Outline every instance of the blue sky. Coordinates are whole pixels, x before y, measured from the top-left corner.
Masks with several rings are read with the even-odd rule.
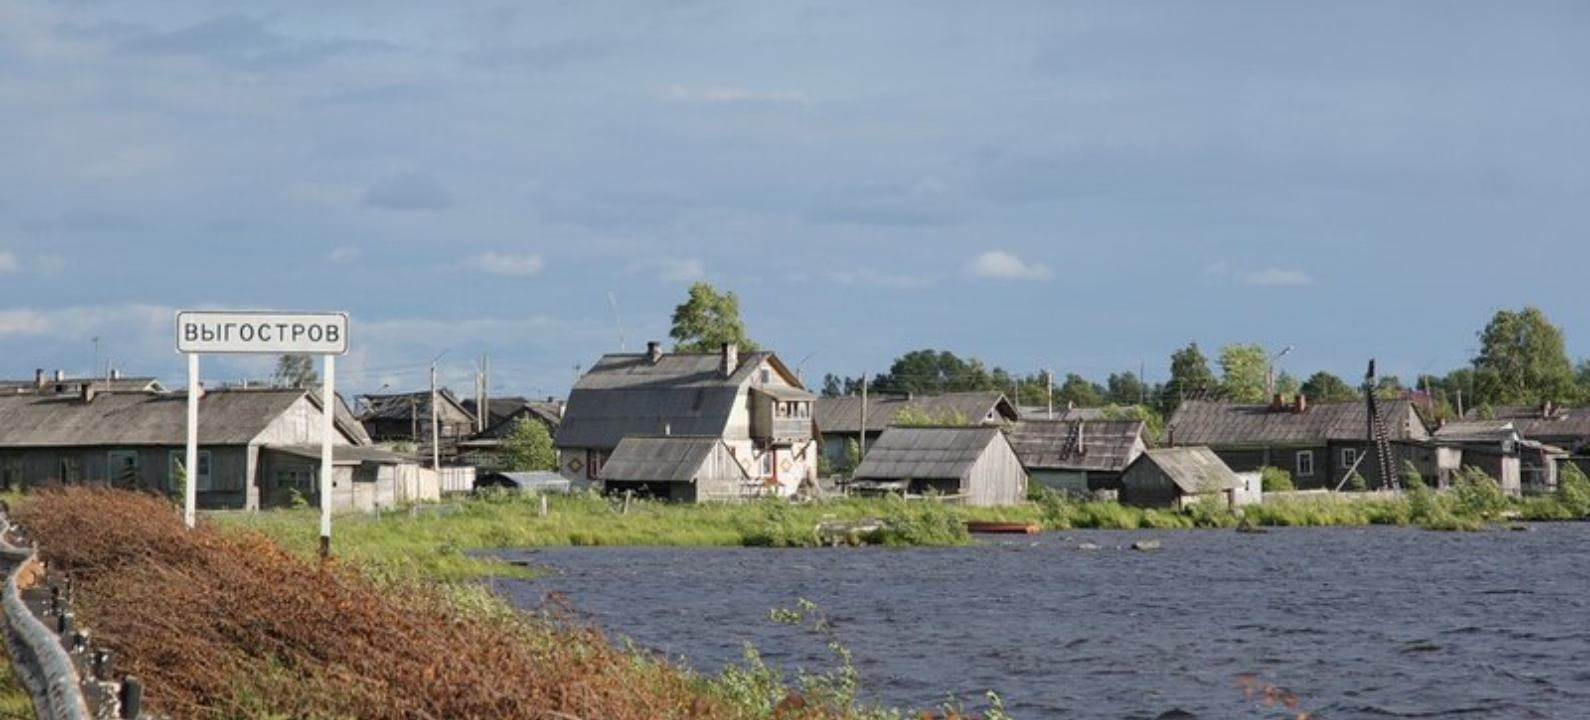
[[[1403,378],[1464,366],[1494,311],[1536,305],[1564,329],[1572,358],[1590,357],[1590,304],[1582,298],[1590,249],[1590,5],[1576,2],[788,2],[257,2],[236,10],[205,2],[0,2],[0,377],[29,378],[36,367],[87,373],[98,352],[128,372],[179,382],[186,366],[174,350],[173,311],[190,308],[344,310],[351,313],[353,352],[338,364],[341,390],[419,389],[438,354],[446,384],[469,393],[476,359],[490,354],[495,394],[564,395],[579,367],[619,348],[619,324],[629,351],[667,335],[670,313],[695,279],[738,293],[751,335],[814,378],[882,371],[903,352],[935,347],[1024,374],[1047,367],[1096,379],[1145,364],[1149,381],[1164,380],[1172,351],[1195,340],[1211,354],[1227,342],[1295,347],[1282,369],[1357,377],[1368,357]],[[268,374],[272,359],[212,359],[204,366],[207,383]]]

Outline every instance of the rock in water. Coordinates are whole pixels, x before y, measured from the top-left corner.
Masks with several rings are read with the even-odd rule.
[[[1198,715],[1178,708],[1174,708],[1156,716],[1155,720],[1198,720]]]
[[[1161,549],[1161,544],[1159,540],[1150,539],[1148,540],[1138,540],[1131,545],[1132,549],[1142,551],[1149,551]]]

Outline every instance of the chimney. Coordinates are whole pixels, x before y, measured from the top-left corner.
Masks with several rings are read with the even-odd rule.
[[[57,382],[61,382],[65,380],[65,371],[57,369],[54,374],[54,380]]]
[[[1307,411],[1307,402],[1306,397],[1303,393],[1299,392],[1295,398],[1294,407],[1294,412],[1300,414]]]
[[[663,355],[660,342],[656,341],[649,341],[647,344],[647,358],[649,362],[654,365],[659,362]]]
[[[1272,395],[1270,406],[1270,410],[1275,411],[1286,409],[1282,394],[1278,393]]]
[[[36,389],[43,389],[47,385],[45,371],[41,368],[37,368],[35,376],[35,383]]]
[[[92,381],[83,383],[79,387],[79,399],[86,404],[90,403],[94,400],[96,393]]]
[[[722,357],[720,365],[720,370],[724,378],[732,376],[737,371],[739,364],[738,351],[736,343],[724,343],[722,347]]]
[[[110,380],[122,380],[122,370],[114,368],[110,370]]]

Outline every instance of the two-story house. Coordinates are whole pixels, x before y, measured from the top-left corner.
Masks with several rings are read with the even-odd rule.
[[[679,484],[691,484],[696,475],[677,468],[681,458],[700,460],[709,470],[715,461],[693,450],[700,447],[717,448],[707,455],[727,457],[746,474],[737,496],[790,495],[815,482],[818,461],[812,417],[815,398],[777,356],[767,351],[742,354],[731,344],[716,353],[666,353],[653,341],[645,353],[606,354],[578,380],[570,393],[555,442],[559,452],[560,473],[578,486],[608,486],[608,490],[645,488],[654,495],[682,499],[707,497]],[[622,478],[603,475],[608,459],[621,460]],[[669,439],[681,446],[689,445],[692,452],[670,450]],[[699,442],[702,438],[721,440],[721,445]],[[624,447],[627,438],[646,439]],[[714,477],[725,476],[720,463]]]

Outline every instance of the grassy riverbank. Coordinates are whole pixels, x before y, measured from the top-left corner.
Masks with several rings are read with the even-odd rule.
[[[170,718],[579,718],[611,720],[902,720],[915,715],[858,704],[856,674],[843,647],[835,645],[835,669],[789,675],[766,666],[749,650],[745,662],[713,677],[698,675],[636,651],[617,648],[599,632],[559,612],[519,613],[472,584],[443,585],[373,579],[341,563],[317,564],[285,551],[266,537],[234,527],[224,532],[208,521],[188,531],[171,503],[150,495],[79,486],[38,493],[15,508],[52,568],[73,577],[79,621],[93,632],[95,645],[115,652],[119,668],[144,678],[146,709]],[[774,613],[774,619],[828,633],[819,609],[806,606]]]

